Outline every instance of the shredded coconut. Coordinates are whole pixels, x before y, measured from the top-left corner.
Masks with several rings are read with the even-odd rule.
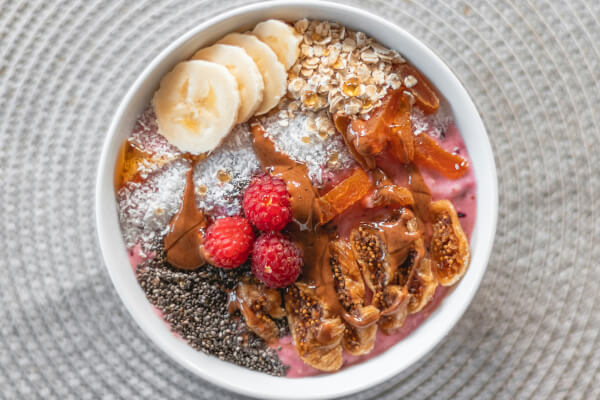
[[[194,181],[196,189],[197,204],[199,208],[215,216],[229,216],[241,214],[241,199],[243,191],[247,187],[252,176],[259,171],[260,165],[253,150],[250,129],[247,123],[237,125],[220,146],[209,156],[204,160],[196,164],[194,171]],[[202,193],[197,189],[201,187],[207,192]],[[225,182],[218,178],[226,178]]]
[[[141,151],[149,153],[158,158],[173,159],[180,157],[182,154],[176,147],[170,144],[162,135],[158,133],[158,128],[156,116],[152,106],[148,106],[137,120],[132,131],[129,141],[135,145]]]
[[[421,109],[417,107],[413,107],[410,117],[414,135],[418,135],[425,132],[432,136],[442,139],[447,129],[453,122],[453,116],[450,107],[444,102],[440,102],[440,107],[436,113],[428,115]]]
[[[142,183],[134,182],[128,182],[117,193],[118,208],[122,234],[128,249],[139,242],[145,252],[154,251],[153,245],[157,239],[166,234],[170,220],[177,212],[182,202],[186,174],[190,166],[189,161],[181,159],[164,166],[150,175],[148,179]]]
[[[284,126],[280,122],[282,118],[281,113],[275,113],[260,119],[268,137],[273,141],[277,150],[283,152],[294,160],[307,165],[310,181],[317,187],[322,187],[326,180],[327,176],[336,171],[348,168],[355,163],[340,135],[335,132],[321,136],[319,126],[324,121],[331,121],[325,110],[318,113],[308,112],[288,114],[290,118]],[[334,154],[337,159],[331,163],[331,158]]]

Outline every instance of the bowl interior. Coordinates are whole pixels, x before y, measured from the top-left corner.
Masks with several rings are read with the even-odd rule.
[[[96,198],[96,212],[99,240],[107,268],[116,289],[134,319],[150,338],[164,351],[184,366],[206,380],[237,392],[262,398],[293,399],[305,398],[318,399],[344,395],[362,390],[386,380],[406,369],[440,342],[463,314],[475,293],[485,270],[494,237],[497,214],[497,177],[491,147],[483,124],[475,107],[465,89],[446,65],[426,47],[411,35],[386,20],[353,7],[319,1],[277,1],[256,4],[236,9],[207,21],[180,38],[158,56],[136,81],[119,107],[106,140],[100,162]],[[228,32],[249,29],[262,19],[277,18],[292,21],[303,17],[336,21],[356,30],[364,31],[388,47],[398,50],[429,78],[450,104],[472,160],[477,184],[477,218],[471,240],[472,260],[469,269],[453,292],[449,294],[439,307],[421,326],[405,339],[382,354],[368,361],[332,374],[300,379],[277,378],[243,368],[197,351],[173,335],[160,317],[156,315],[137,282],[129,263],[125,246],[120,233],[113,183],[115,160],[121,143],[129,134],[137,117],[149,102],[162,76],[178,62],[189,57],[199,48],[212,43]]]

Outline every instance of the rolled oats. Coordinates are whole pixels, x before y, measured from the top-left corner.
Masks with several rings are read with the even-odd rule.
[[[347,115],[353,115],[357,114],[360,110],[362,106],[362,104],[359,100],[355,98],[351,98],[345,105],[345,106],[344,110]]]
[[[404,85],[408,87],[413,81],[407,77],[404,82],[397,74],[391,72],[394,63],[406,62],[398,53],[376,42],[364,33],[351,31],[338,24],[325,21],[309,21],[303,19],[295,22],[294,27],[303,37],[300,49],[300,57],[290,71],[288,77],[288,97],[300,101],[289,103],[288,112],[293,113],[299,110],[313,111],[318,113],[315,129],[325,138],[328,130],[334,130],[333,126],[325,126],[325,119],[320,117],[326,112],[358,115],[362,118],[368,118],[368,112],[382,104],[381,100],[390,88],[396,89]]]
[[[400,77],[397,74],[393,73],[388,76],[388,80],[392,89],[398,89],[402,84]]]
[[[342,42],[343,48],[342,46],[342,51],[347,52],[351,52],[356,49],[357,45],[355,40],[351,38],[347,37],[349,38],[344,39],[343,44]]]
[[[309,25],[309,21],[305,18],[304,19],[298,20],[294,25],[294,26],[298,33],[303,34],[307,29]]]
[[[302,56],[307,57],[313,57],[314,55],[314,50],[312,46],[306,44],[302,44],[301,47],[300,46]]]
[[[362,51],[360,56],[363,61],[368,64],[376,64],[379,60],[377,53],[371,50]]]
[[[296,99],[300,98],[301,93],[302,89],[306,86],[306,82],[304,79],[300,78],[295,78],[288,83],[288,91],[292,98]]]
[[[412,75],[407,75],[404,79],[404,84],[407,88],[411,88],[415,86],[418,82],[416,78]]]

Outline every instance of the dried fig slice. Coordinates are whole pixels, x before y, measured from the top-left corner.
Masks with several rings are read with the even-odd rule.
[[[402,299],[398,306],[396,312],[392,315],[386,315],[381,318],[378,324],[382,332],[386,335],[391,335],[397,332],[404,324],[406,320],[408,313],[408,305],[410,297],[406,288],[402,288],[402,296],[397,298]]]
[[[404,323],[410,309],[410,305],[413,300],[413,296],[410,291],[411,287],[410,283],[414,281],[417,268],[421,261],[425,251],[423,239],[416,239],[413,243],[404,261],[397,269],[396,283],[402,292],[402,297],[403,305],[400,307],[401,311],[390,316],[386,316],[380,321],[380,325],[383,332],[388,335],[398,330]]]
[[[389,334],[401,327],[405,320],[409,299],[408,284],[413,267],[405,262],[411,253],[415,242],[421,239],[421,232],[418,228],[418,221],[410,210],[403,208],[393,212],[389,217],[380,222],[362,223],[350,233],[350,240],[353,251],[361,268],[365,282],[373,294],[371,303],[381,311],[381,317],[379,325],[384,333]]]
[[[352,355],[360,355],[369,353],[374,345],[377,328],[376,322],[379,318],[380,311],[374,306],[365,304],[365,286],[360,269],[352,251],[350,244],[347,240],[338,239],[330,243],[330,263],[334,279],[334,284],[340,304],[352,317],[361,322],[361,326],[354,326],[346,322],[346,328],[342,344],[345,350]]]
[[[344,323],[316,297],[314,288],[301,282],[297,282],[286,289],[285,304],[290,330],[300,357],[305,363],[321,371],[330,372],[338,370],[343,364],[341,343],[345,329]]]
[[[437,287],[438,283],[432,271],[430,258],[427,256],[422,258],[417,266],[409,287],[410,298],[408,306],[408,310],[410,314],[416,313],[424,308],[431,300]]]
[[[450,286],[457,282],[464,274],[469,263],[470,257],[470,253],[469,244],[457,216],[456,210],[450,201],[446,200],[441,200],[430,203],[430,212],[432,220],[432,228],[433,232],[430,247],[431,265],[433,273],[439,283],[444,286]]]
[[[350,240],[354,254],[362,270],[365,283],[372,292],[372,298],[371,303],[381,310],[386,307],[385,301],[383,297],[383,292],[385,288],[393,278],[394,272],[386,256],[386,248],[382,234],[374,224],[362,224],[350,233]]]
[[[387,309],[393,304],[397,304],[397,297],[399,293],[389,289],[384,292],[387,286],[396,281],[398,269],[404,262],[415,241],[421,238],[418,221],[412,212],[404,207],[392,212],[385,220],[377,222],[362,223],[350,232],[350,240],[354,254],[361,268],[365,282],[373,294],[372,303],[382,311]]]
[[[276,289],[270,288],[250,277],[244,277],[237,285],[234,290],[230,292],[228,302],[228,311],[232,314],[236,310],[240,311],[249,329],[250,329],[269,344],[276,342],[278,338],[279,329],[275,323],[270,317],[278,319],[285,317],[285,311],[282,307],[282,300],[280,292]]]

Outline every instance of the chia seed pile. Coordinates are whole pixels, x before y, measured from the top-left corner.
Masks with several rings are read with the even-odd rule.
[[[289,368],[281,363],[275,350],[268,347],[265,342],[248,328],[238,312],[230,316],[227,310],[227,290],[234,288],[240,277],[250,269],[246,265],[233,270],[226,270],[207,265],[195,271],[183,271],[172,268],[165,260],[164,255],[161,251],[159,255],[137,266],[137,278],[148,299],[163,315],[164,320],[170,324],[171,329],[183,338],[193,348],[215,356],[223,360],[254,370],[277,376],[284,376]],[[287,319],[275,320],[280,329],[280,337],[289,334]]]

